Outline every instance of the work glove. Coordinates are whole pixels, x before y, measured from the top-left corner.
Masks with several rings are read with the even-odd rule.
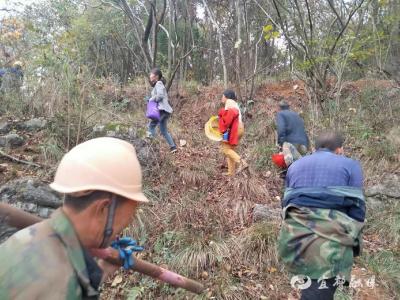
[[[132,253],[136,252],[140,252],[144,250],[144,248],[138,245],[137,244],[136,240],[133,239],[129,237],[124,237],[116,240],[111,243],[111,247],[117,250],[118,250],[119,254],[121,260],[123,260],[123,266],[125,270],[132,268],[134,265],[134,259],[132,255]]]

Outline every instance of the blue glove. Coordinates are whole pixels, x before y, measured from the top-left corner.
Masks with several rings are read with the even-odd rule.
[[[134,264],[134,259],[132,255],[133,252],[139,252],[144,250],[144,248],[140,246],[138,246],[136,240],[133,239],[129,237],[124,237],[116,240],[111,243],[111,247],[117,250],[118,250],[120,258],[124,262],[123,266],[126,270],[131,268]]]

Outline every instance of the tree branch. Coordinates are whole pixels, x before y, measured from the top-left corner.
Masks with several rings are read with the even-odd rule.
[[[311,12],[308,0],[305,0],[306,4],[308,17],[309,21],[310,35],[310,39],[312,43],[313,41],[313,22],[311,16]]]
[[[166,88],[167,92],[169,91],[170,87],[171,87],[175,76],[178,69],[180,65],[183,60],[184,59],[191,54],[191,52],[196,48],[194,47],[193,47],[185,54],[181,57],[179,58],[178,62],[175,67],[173,73],[172,71],[171,78],[169,80]]]
[[[333,0],[329,0],[327,1],[331,9],[336,16],[341,26],[342,29],[344,26],[344,24],[335,7],[333,2],[331,1]]]
[[[42,166],[38,164],[24,160],[22,160],[7,154],[1,150],[0,151],[0,155],[16,162],[32,166],[40,168],[42,168]]]

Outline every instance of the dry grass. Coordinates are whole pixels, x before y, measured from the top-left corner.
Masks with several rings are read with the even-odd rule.
[[[179,175],[184,185],[195,186],[200,186],[207,182],[209,178],[209,177],[205,172],[198,169],[192,169],[186,168],[179,171]]]
[[[259,299],[257,293],[249,293],[240,283],[237,279],[230,277],[221,277],[219,278],[215,278],[215,285],[213,288],[213,292],[212,296],[216,298],[213,299],[230,300],[242,300]]]
[[[231,191],[232,195],[234,195],[234,199],[242,199],[256,203],[259,201],[263,202],[270,197],[269,193],[265,185],[259,178],[254,176],[247,177],[240,176],[236,176],[230,181],[227,186],[227,190]]]
[[[396,202],[388,203],[384,209],[372,211],[367,223],[367,227],[365,231],[366,234],[378,236],[379,237],[379,241],[392,249],[400,250],[400,203]]]
[[[227,244],[222,240],[211,240],[201,236],[197,236],[189,235],[185,242],[185,246],[180,249],[172,261],[172,265],[176,268],[185,272],[185,274],[198,277],[202,271],[209,271],[217,266],[218,263],[221,263],[230,256],[230,250]]]
[[[276,249],[276,243],[278,232],[278,227],[276,223],[263,222],[261,223],[256,223],[251,226],[240,233],[240,235],[232,239],[232,244],[231,248],[235,250],[235,256],[234,256],[238,263],[244,264],[255,268],[260,272],[268,272],[267,270],[274,266],[277,270],[279,264]]]
[[[177,205],[170,207],[173,211],[169,212],[171,217],[170,224],[175,228],[182,229],[191,232],[191,234],[203,234],[213,236],[224,236],[232,221],[231,216],[227,209],[218,203],[207,203],[202,197],[190,196],[185,198]],[[190,201],[188,197],[194,197],[190,199]]]

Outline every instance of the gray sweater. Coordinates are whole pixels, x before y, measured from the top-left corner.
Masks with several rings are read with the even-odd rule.
[[[158,81],[154,87],[151,93],[151,100],[157,101],[158,105],[158,110],[162,110],[172,114],[173,110],[169,103],[168,99],[168,95],[165,87],[162,81]]]

